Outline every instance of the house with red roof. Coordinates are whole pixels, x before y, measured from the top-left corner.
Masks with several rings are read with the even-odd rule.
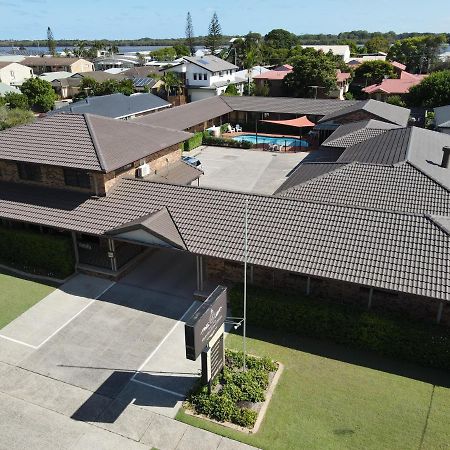
[[[283,85],[283,81],[287,74],[291,73],[294,67],[288,64],[284,64],[274,69],[255,76],[253,78],[255,85],[261,89],[266,83],[269,88],[269,92],[268,96],[273,97],[279,97],[286,96]],[[351,74],[342,72],[338,68],[337,73],[337,89],[329,93],[327,97],[332,98],[344,99],[344,94],[348,91]],[[318,96],[321,97],[319,88]]]
[[[390,96],[396,95],[403,96],[409,92],[410,88],[420,83],[427,75],[417,74],[412,74],[406,71],[406,66],[395,61],[390,63],[394,66],[394,69],[397,74],[398,78],[392,79],[389,78],[385,79],[380,83],[368,86],[361,90],[376,100],[385,101]]]

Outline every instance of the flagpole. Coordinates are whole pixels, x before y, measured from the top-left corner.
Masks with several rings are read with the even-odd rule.
[[[248,248],[248,198],[245,201],[244,227],[244,279],[243,308],[244,308],[243,315],[243,367],[244,373],[246,370],[246,330],[247,296],[247,270]]]

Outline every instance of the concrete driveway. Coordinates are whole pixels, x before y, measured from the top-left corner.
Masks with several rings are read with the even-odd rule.
[[[273,194],[286,179],[287,175],[309,154],[308,152],[290,153],[283,153],[253,150],[247,150],[232,148],[205,146],[188,153],[200,159],[204,173],[200,178],[200,186],[264,194]]]
[[[199,305],[191,299],[195,286],[195,264],[192,256],[179,252],[156,250],[138,268],[116,283],[79,274],[0,331],[0,448],[148,448],[154,446],[160,449],[191,448],[185,446],[199,430],[172,420],[186,394],[199,375],[200,362],[186,361],[184,353],[184,319]],[[207,448],[242,448],[233,441],[202,431]]]

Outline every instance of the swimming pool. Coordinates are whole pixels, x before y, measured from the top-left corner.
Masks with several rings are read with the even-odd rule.
[[[258,135],[256,140],[256,134],[245,134],[243,135],[236,136],[231,139],[241,142],[242,141],[246,141],[250,142],[254,144],[257,142],[259,144],[272,144],[282,146],[290,146],[305,147],[309,147],[309,143],[307,141],[296,138],[288,137],[273,137]]]

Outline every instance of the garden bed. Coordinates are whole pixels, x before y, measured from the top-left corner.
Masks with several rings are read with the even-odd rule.
[[[184,404],[187,414],[205,419],[242,432],[253,433],[257,431],[262,421],[273,392],[281,374],[283,366],[266,357],[262,358],[247,355],[246,360],[247,371],[243,372],[243,353],[226,350],[225,359],[225,369],[213,379],[210,393],[207,385],[199,384],[192,390]]]

